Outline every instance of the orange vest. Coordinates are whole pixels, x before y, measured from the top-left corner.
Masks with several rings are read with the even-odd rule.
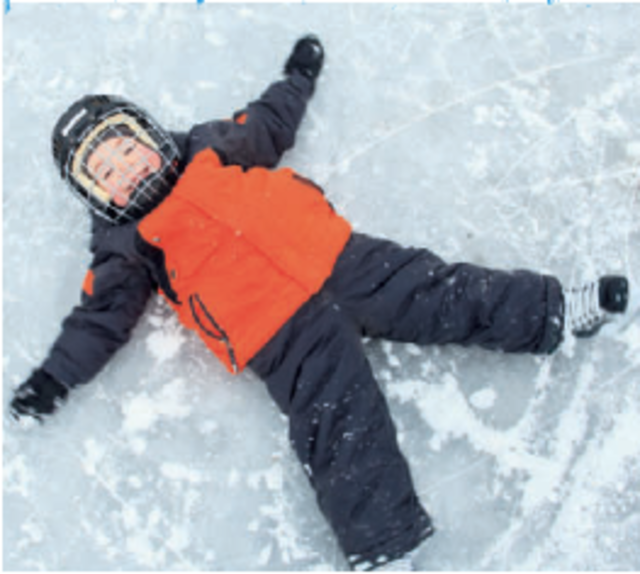
[[[216,154],[208,149],[196,155],[168,197],[137,225],[144,240],[164,251],[167,274],[181,304],[172,304],[186,328],[195,330],[231,372],[236,373],[262,348],[305,302],[321,289],[351,234],[350,224],[337,214],[316,187],[287,168],[274,171],[258,167],[245,172],[238,166],[223,166]]]

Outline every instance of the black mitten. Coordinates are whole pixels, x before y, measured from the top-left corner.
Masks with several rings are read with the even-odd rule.
[[[319,75],[323,65],[324,55],[324,51],[320,40],[314,35],[308,35],[299,39],[296,43],[284,67],[284,73],[290,76],[295,70],[308,78],[315,81]]]
[[[16,389],[15,393],[10,405],[11,414],[17,419],[23,416],[29,416],[41,421],[43,416],[51,414],[56,410],[57,406],[65,400],[68,394],[68,388],[50,375],[45,371],[41,369],[36,369],[26,381]]]

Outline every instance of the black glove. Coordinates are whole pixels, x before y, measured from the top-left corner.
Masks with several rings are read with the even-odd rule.
[[[314,81],[319,75],[323,65],[324,55],[324,51],[320,40],[314,35],[308,35],[299,39],[296,43],[284,67],[284,73],[289,76],[295,71]]]
[[[29,416],[41,421],[44,415],[48,415],[54,412],[59,404],[65,400],[68,394],[68,388],[64,385],[55,379],[45,371],[41,369],[37,369],[32,374],[27,381],[18,387],[15,392],[14,397],[10,405],[10,412],[17,421],[22,416]]]

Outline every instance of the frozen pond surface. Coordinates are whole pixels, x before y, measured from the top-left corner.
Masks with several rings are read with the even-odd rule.
[[[202,6],[192,5],[14,5],[4,19],[4,182],[4,323],[3,380],[5,409],[11,392],[45,356],[67,311],[77,302],[88,259],[88,219],[57,178],[50,157],[50,131],[59,114],[77,97],[90,92],[120,93],[141,104],[172,130],[211,118],[228,117],[276,78],[296,37],[312,29],[324,40],[328,62],[294,148],[284,162],[323,185],[333,203],[362,231],[433,249],[445,258],[505,268],[529,267],[558,275],[567,285],[607,272],[626,273],[637,290],[640,282],[640,6],[246,5]],[[76,391],[61,411],[44,426],[22,430],[4,418],[4,568],[11,570],[277,570],[344,569],[346,565],[287,442],[286,425],[260,382],[248,374],[233,380],[193,335],[183,331],[164,304],[154,299],[130,343],[92,384]],[[390,404],[421,497],[439,531],[421,550],[417,564],[423,569],[640,569],[640,320],[637,316],[586,342],[572,341],[553,357],[508,356],[461,348],[420,348],[370,341],[366,346]]]

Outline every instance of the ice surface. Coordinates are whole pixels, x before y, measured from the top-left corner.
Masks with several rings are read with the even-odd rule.
[[[640,280],[640,49],[640,5],[583,5],[212,5],[87,4],[14,4],[4,18],[4,193],[3,387],[5,408],[12,391],[45,356],[63,318],[76,300],[89,258],[87,218],[56,177],[50,157],[50,130],[69,102],[88,92],[122,93],[150,110],[172,130],[215,117],[228,117],[275,79],[296,37],[314,30],[326,45],[326,67],[294,148],[284,161],[325,186],[331,201],[363,231],[430,248],[446,258],[506,268],[529,267],[558,275],[567,284],[610,272],[627,273],[635,290]],[[346,565],[287,441],[287,425],[259,381],[248,374],[232,379],[193,335],[184,332],[161,301],[153,301],[132,341],[92,384],[74,392],[68,403],[46,425],[21,429],[4,416],[4,568],[12,570],[291,570],[344,569]],[[575,341],[553,357],[508,356],[461,348],[426,348],[367,341],[366,347],[390,404],[421,497],[439,531],[420,551],[417,564],[424,569],[640,569],[640,313],[586,342]]]

